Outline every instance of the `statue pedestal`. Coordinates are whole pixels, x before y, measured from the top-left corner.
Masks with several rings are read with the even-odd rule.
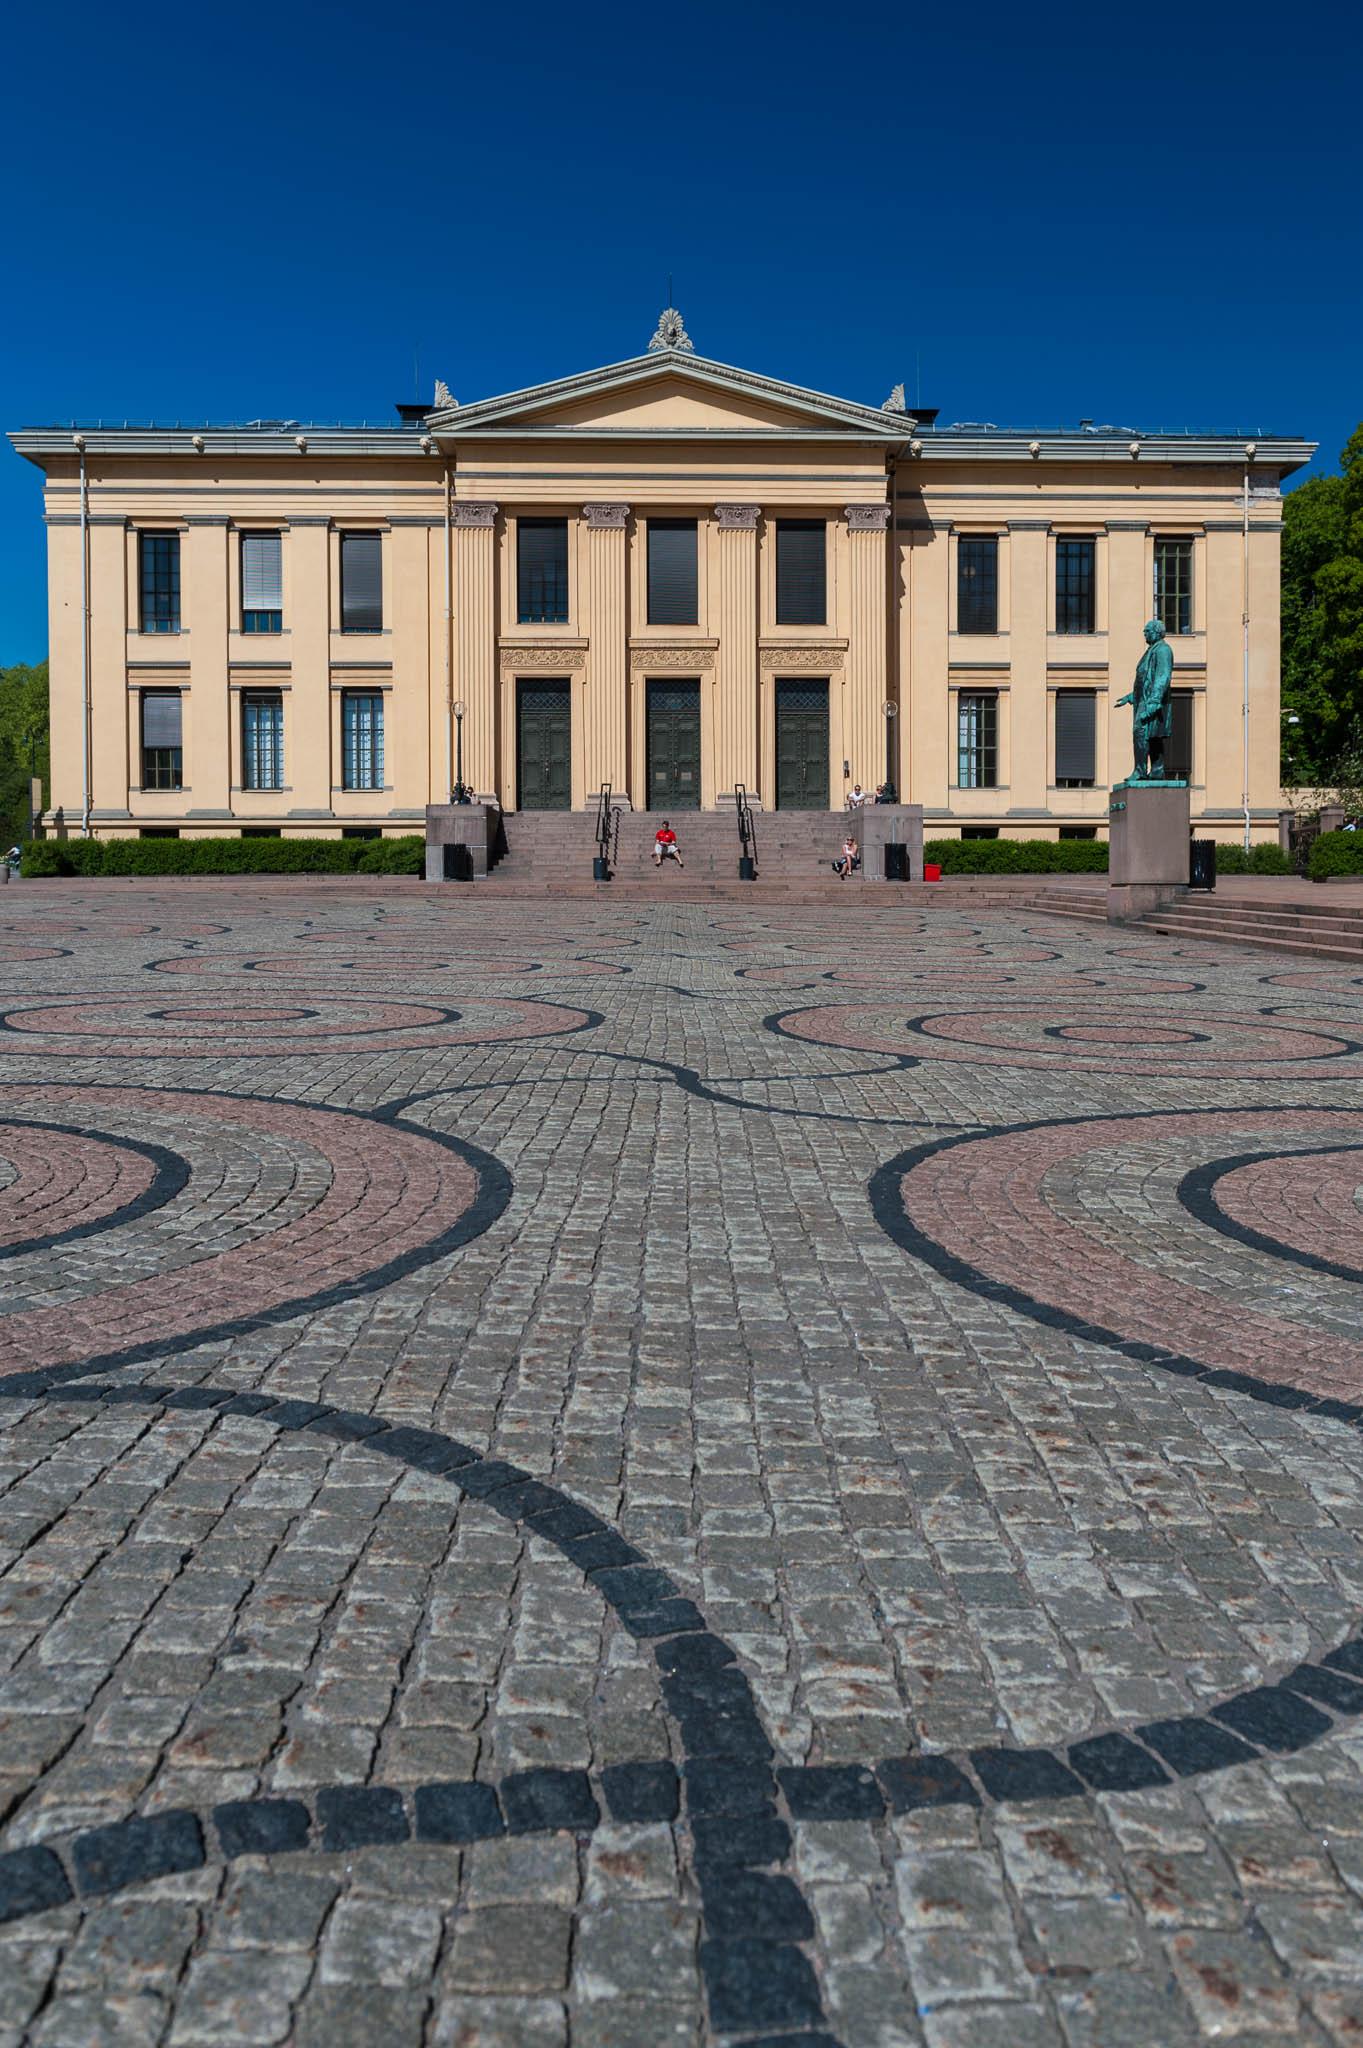
[[[501,814],[495,806],[479,802],[463,805],[443,804],[426,807],[426,854],[425,875],[426,881],[485,880],[494,856]]]
[[[1186,781],[1124,782],[1113,787],[1109,806],[1110,848],[1107,914],[1110,921],[1140,915],[1170,901],[1188,885],[1190,852],[1190,791]]]

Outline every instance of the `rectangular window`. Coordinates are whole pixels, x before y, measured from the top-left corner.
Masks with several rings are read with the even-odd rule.
[[[961,693],[958,698],[957,719],[957,786],[961,788],[992,788],[997,786],[997,715],[998,699],[996,693]]]
[[[1056,694],[1055,756],[1055,786],[1062,788],[1093,787],[1096,776],[1096,693],[1091,690],[1060,690]]]
[[[139,536],[140,630],[144,633],[178,633],[180,628],[180,537],[178,533],[143,532]]]
[[[360,790],[381,789],[384,784],[384,702],[382,694],[356,691],[343,691],[342,698],[343,788]]]
[[[999,839],[999,830],[997,826],[962,826],[960,835],[961,839],[973,841],[995,840]]]
[[[282,627],[282,536],[278,533],[246,533],[241,536],[240,568],[241,579],[242,629],[244,633],[279,633]]]
[[[1097,836],[1097,826],[1060,826],[1058,832],[1058,837],[1061,842],[1078,841],[1095,841]]]
[[[1095,541],[1091,538],[1060,538],[1056,544],[1056,633],[1061,634],[1092,634],[1095,629]]]
[[[647,616],[649,624],[672,624],[695,625],[698,621],[698,528],[695,520],[650,519],[647,524]]]
[[[283,695],[276,692],[243,693],[242,713],[243,788],[250,790],[275,790],[284,788],[283,733]]]
[[[1154,544],[1154,615],[1163,625],[1167,635],[1186,634],[1192,631],[1193,542],[1191,538],[1157,538]]]
[[[517,519],[517,579],[518,619],[521,624],[566,623],[569,617],[568,528],[566,519]]]
[[[182,698],[179,690],[148,690],[141,693],[142,788],[179,790],[183,785]]]
[[[343,532],[340,539],[341,589],[341,626],[343,632],[375,633],[383,630],[382,555],[382,536],[375,532]]]
[[[1194,708],[1197,694],[1193,691],[1176,689],[1171,692],[1171,733],[1165,744],[1165,772],[1170,778],[1192,782],[1194,778]]]
[[[998,627],[998,541],[996,536],[962,536],[958,542],[957,567],[957,630],[964,634],[997,634]]]
[[[778,520],[776,526],[776,624],[781,625],[825,624],[827,612],[826,587],[826,530],[824,522]]]

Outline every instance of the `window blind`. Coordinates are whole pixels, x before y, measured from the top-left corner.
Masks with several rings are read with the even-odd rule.
[[[342,630],[348,632],[379,632],[383,626],[382,583],[382,543],[380,534],[369,532],[348,532],[341,535],[341,570]]]
[[[142,744],[146,750],[182,747],[182,700],[180,691],[145,691],[142,696]]]
[[[566,519],[517,519],[518,615],[519,623],[563,623],[568,621],[568,535]]]
[[[826,530],[823,522],[799,521],[778,521],[776,531],[776,620],[778,624],[824,624],[826,620]]]
[[[249,611],[278,611],[282,609],[282,546],[280,533],[245,533],[241,540],[242,609]]]
[[[647,595],[649,624],[695,624],[698,620],[698,573],[697,522],[688,520],[649,520],[647,530]]]
[[[1056,746],[1055,775],[1057,783],[1092,784],[1096,773],[1096,692],[1081,690],[1067,690],[1056,693]]]

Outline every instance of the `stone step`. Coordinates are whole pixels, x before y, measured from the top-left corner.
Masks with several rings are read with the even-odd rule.
[[[1228,919],[1205,911],[1166,910],[1148,914],[1139,921],[1144,928],[1164,936],[1245,945],[1332,960],[1338,964],[1363,962],[1363,934],[1324,932],[1282,925],[1275,920]]]

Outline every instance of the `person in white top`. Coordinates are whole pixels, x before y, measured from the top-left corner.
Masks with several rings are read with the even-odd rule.
[[[868,804],[870,800],[869,796],[862,788],[860,783],[856,782],[847,799],[847,808],[852,811],[856,811]]]

